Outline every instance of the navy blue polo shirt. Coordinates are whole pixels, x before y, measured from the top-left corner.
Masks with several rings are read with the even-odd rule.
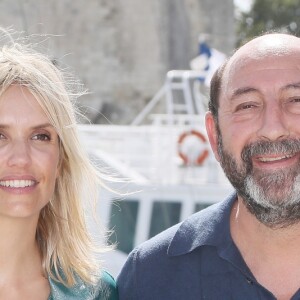
[[[236,193],[225,200],[193,215],[183,222],[165,231],[139,246],[131,252],[117,280],[120,300],[193,300],[197,299],[218,300],[241,300],[276,299],[270,292],[258,283],[247,266],[231,237],[230,230],[230,214],[232,206],[236,199]],[[300,290],[291,299],[300,299]]]

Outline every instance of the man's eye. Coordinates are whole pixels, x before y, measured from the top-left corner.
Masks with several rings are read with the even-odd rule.
[[[250,104],[246,104],[248,105],[244,105],[243,104],[242,109],[249,109],[254,107],[254,105]]]
[[[35,140],[46,141],[50,141],[51,138],[50,135],[46,134],[37,134],[35,135],[34,135],[32,139]]]
[[[258,106],[252,103],[244,103],[242,104],[241,104],[236,107],[236,111],[246,110],[250,109],[255,108]]]
[[[290,113],[299,115],[300,113],[300,97],[296,97],[294,98],[288,99],[285,104],[284,104],[288,112],[290,112]]]

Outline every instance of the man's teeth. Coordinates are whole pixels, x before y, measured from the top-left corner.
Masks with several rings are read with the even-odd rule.
[[[278,161],[284,159],[290,158],[293,156],[291,155],[282,155],[284,156],[276,157],[259,157],[259,160],[263,162],[269,162]]]
[[[29,180],[9,180],[5,181],[0,181],[0,185],[3,186],[7,187],[22,188],[32,186],[35,184],[35,181]]]

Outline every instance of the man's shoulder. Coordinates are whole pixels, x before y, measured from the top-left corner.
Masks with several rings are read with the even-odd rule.
[[[182,299],[187,296],[193,299],[198,295],[199,285],[199,270],[203,261],[207,262],[216,258],[215,254],[216,252],[215,247],[200,247],[203,245],[212,245],[225,238],[228,231],[228,215],[230,211],[230,206],[234,199],[230,198],[214,205],[191,216],[184,221],[162,232],[134,249],[130,254],[118,278],[118,286],[121,300],[148,299]]]
[[[215,239],[217,232],[219,232],[219,227],[223,226],[223,221],[222,219],[224,214],[228,213],[233,197],[233,195],[227,199],[211,206],[192,215],[182,222],[171,227],[138,246],[134,251],[138,255],[140,260],[151,255],[159,255],[163,252],[171,256],[174,256],[190,252],[202,244],[211,243],[211,241]]]

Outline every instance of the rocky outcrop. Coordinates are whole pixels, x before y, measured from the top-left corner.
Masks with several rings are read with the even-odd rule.
[[[103,123],[107,122],[106,117],[113,123],[128,123],[162,85],[166,72],[171,69],[189,69],[189,61],[197,55],[198,46],[197,42],[199,33],[206,33],[210,35],[210,44],[220,50],[229,53],[234,47],[234,12],[232,0],[215,1],[207,0],[93,0],[86,1],[80,0],[28,0],[20,1],[0,0],[0,14],[1,26],[9,26],[18,31],[23,31],[28,35],[47,34],[54,37],[45,37],[41,49],[46,49],[63,67],[68,66],[85,85],[91,93],[81,98],[80,104],[83,110],[94,122]]]

